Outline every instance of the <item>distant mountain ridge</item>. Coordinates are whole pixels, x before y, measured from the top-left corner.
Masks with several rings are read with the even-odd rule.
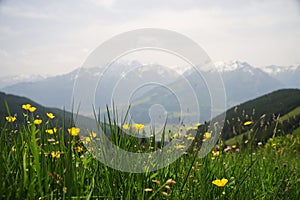
[[[216,73],[220,73],[223,80],[227,98],[227,106],[230,107],[254,98],[282,88],[300,88],[300,66],[285,67],[271,66],[260,69],[256,68],[245,62],[236,60],[227,62],[215,62],[216,68],[209,71],[205,71],[201,72],[208,78],[212,76]],[[6,86],[0,90],[9,93],[29,97],[35,101],[47,106],[70,110],[72,109],[72,95],[75,82],[80,73],[96,79],[100,72],[95,68],[89,69],[77,69],[67,74],[35,80],[28,82],[22,82]],[[102,104],[111,103],[111,94],[114,88],[115,83],[119,80],[125,80],[129,88],[134,88],[131,86],[139,82],[129,82],[130,78],[133,80],[140,78],[133,73],[129,76],[123,78],[122,70],[126,70],[134,67],[138,68],[141,64],[137,62],[131,63],[117,63],[117,68],[111,68],[111,73],[103,80],[101,89],[101,93],[95,96],[96,101],[100,101]],[[165,70],[161,72],[159,65],[154,65],[154,69],[141,70],[136,73],[147,77],[158,77],[158,79],[163,80],[164,85],[173,84],[177,81],[180,86],[180,74],[175,74]],[[147,91],[138,95],[143,94],[144,98],[140,97],[139,99],[151,99],[152,102],[155,97],[157,102],[174,102],[169,98],[175,98],[164,94],[164,90],[149,87]],[[196,77],[194,73],[186,71],[182,75],[189,79],[195,90],[199,90],[208,91],[204,84],[199,83],[199,77]],[[122,100],[128,92],[125,87],[119,92],[118,97]],[[91,87],[86,83],[82,83],[84,87]],[[182,95],[190,95],[182,91]],[[204,94],[205,98],[210,97]]]

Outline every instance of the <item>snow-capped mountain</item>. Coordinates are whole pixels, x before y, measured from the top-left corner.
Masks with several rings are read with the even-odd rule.
[[[271,66],[266,66],[262,68],[263,71],[271,75],[277,75],[283,73],[291,73],[295,72],[295,69],[296,71],[298,67],[300,67],[300,65],[298,66],[294,65],[289,66],[285,66],[269,65]]]
[[[288,66],[282,66],[270,65],[272,66],[267,66],[263,68],[262,69],[267,73],[274,78],[275,78],[285,84],[286,87],[293,88],[300,88],[300,78],[299,80],[300,74],[300,65]]]
[[[116,63],[105,70],[96,67],[92,68],[80,68],[66,74],[42,79],[35,81],[25,81],[14,84],[10,84],[0,90],[5,92],[28,97],[35,101],[47,106],[63,108],[70,110],[72,106],[72,98],[73,90],[79,83],[81,88],[88,88],[95,87],[95,95],[93,98],[102,105],[110,104],[113,93],[118,95],[119,99],[126,99],[121,97],[128,95],[128,90],[131,88],[135,88],[147,80],[151,80],[166,85],[174,81],[178,78],[178,74],[159,65],[155,65],[139,66],[142,65],[136,62],[131,65],[124,63]],[[145,91],[139,88],[139,93],[138,95]],[[147,87],[148,91],[152,87]]]
[[[194,90],[200,91],[199,100],[205,108],[206,102],[210,97],[205,82],[201,81],[201,76],[192,69],[188,70],[181,74],[179,69],[176,74],[173,70],[169,70],[165,67],[155,64],[142,66],[138,61],[127,63],[115,63],[115,67],[109,67],[102,76],[101,82],[96,89],[95,101],[100,102],[101,105],[110,104],[112,95],[115,94],[117,99],[127,99],[128,94],[133,96],[131,98],[140,102],[145,102],[139,106],[146,108],[150,106],[154,101],[158,104],[169,106],[169,109],[173,109],[173,104],[179,103],[173,100],[174,96],[164,88],[152,86],[143,88],[138,88],[146,81],[152,81],[158,83],[157,85],[167,86],[171,84],[173,88],[183,96],[190,96],[189,92],[184,89],[183,84],[183,78],[189,81]],[[296,67],[287,67],[269,66],[262,69],[254,67],[246,62],[236,60],[227,62],[216,62],[215,66],[206,71],[201,72],[205,78],[212,79],[217,72],[222,77],[227,98],[227,106],[230,107],[281,88],[294,87],[300,88],[300,66]],[[71,109],[74,85],[80,81],[82,87],[87,88],[91,87],[91,83],[100,78],[103,72],[97,68],[82,68],[63,75],[27,81],[23,81],[12,84],[11,79],[4,82],[7,85],[0,90],[5,92],[28,97],[46,106],[50,106],[60,108]],[[134,89],[138,92],[131,93]],[[118,88],[114,87],[118,84]]]
[[[220,61],[218,61],[214,63],[215,67],[217,71],[222,73],[227,72],[229,72],[242,69],[250,72],[253,67],[247,63],[246,62],[242,62],[237,60],[233,60],[231,61],[226,62]]]

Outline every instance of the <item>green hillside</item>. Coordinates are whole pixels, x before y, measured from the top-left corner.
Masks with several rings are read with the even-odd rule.
[[[226,116],[223,131],[221,136],[223,140],[228,142],[229,144],[235,141],[247,140],[250,128],[257,132],[256,137],[256,141],[266,142],[268,138],[272,137],[275,129],[277,130],[277,135],[284,135],[292,132],[300,126],[299,122],[300,118],[299,106],[300,106],[300,89],[282,89],[244,103],[230,109],[226,112]],[[249,126],[244,126],[243,123],[247,121],[255,122]]]
[[[26,113],[26,111],[22,109],[22,105],[27,104],[29,104],[37,108],[35,112],[34,113],[35,116],[39,116],[39,118],[43,119],[47,119],[46,113],[49,112],[53,113],[56,117],[55,116],[56,121],[61,122],[63,118],[65,120],[64,121],[71,124],[72,122],[72,114],[69,112],[63,111],[59,109],[55,108],[48,108],[41,105],[25,97],[22,97],[14,95],[6,94],[2,92],[0,92],[0,123],[4,123],[5,119],[5,117],[9,115],[16,116],[17,120],[15,122],[20,123],[24,122],[24,117],[23,113]],[[9,111],[7,108],[8,105]],[[7,102],[7,106],[5,105]]]

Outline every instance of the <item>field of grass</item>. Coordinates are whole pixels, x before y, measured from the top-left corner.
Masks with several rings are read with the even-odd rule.
[[[296,108],[290,112],[281,117],[280,116],[280,121],[284,121],[289,119],[290,118],[296,115],[299,115],[300,113],[300,106]]]
[[[24,106],[25,122],[16,125],[14,117],[0,115],[1,118],[6,118],[6,122],[0,126],[0,199],[300,199],[300,166],[299,162],[300,142],[300,134],[296,132],[290,135],[272,138],[264,146],[258,145],[253,138],[249,137],[246,143],[241,146],[225,146],[221,140],[215,149],[203,158],[199,158],[196,151],[185,154],[168,166],[153,172],[137,173],[122,172],[108,167],[100,162],[85,148],[84,143],[94,139],[92,135],[83,139],[78,137],[82,130],[70,127],[59,127],[51,115],[38,117]],[[138,148],[141,153],[155,150],[156,145],[150,142],[142,147],[140,143],[136,140],[120,143],[120,130],[114,124],[110,124],[111,140],[120,144],[124,144],[131,147]]]

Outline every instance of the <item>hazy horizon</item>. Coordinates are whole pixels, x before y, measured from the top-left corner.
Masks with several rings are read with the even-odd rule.
[[[255,67],[261,67],[271,65],[287,66],[300,64],[300,59],[298,47],[300,46],[300,3],[296,0],[285,1],[275,0],[260,1],[256,0],[244,2],[233,0],[212,2],[208,1],[198,1],[190,0],[183,2],[177,0],[173,1],[160,1],[142,2],[135,0],[126,1],[112,0],[99,0],[67,1],[61,2],[53,1],[41,2],[33,0],[26,1],[12,0],[1,0],[0,5],[0,61],[1,77],[17,75],[36,75],[49,76],[67,73],[81,66],[90,53],[103,42],[118,34],[140,28],[160,28],[175,31],[184,35],[198,43],[206,52],[213,61],[221,61],[238,60],[246,62]]]

